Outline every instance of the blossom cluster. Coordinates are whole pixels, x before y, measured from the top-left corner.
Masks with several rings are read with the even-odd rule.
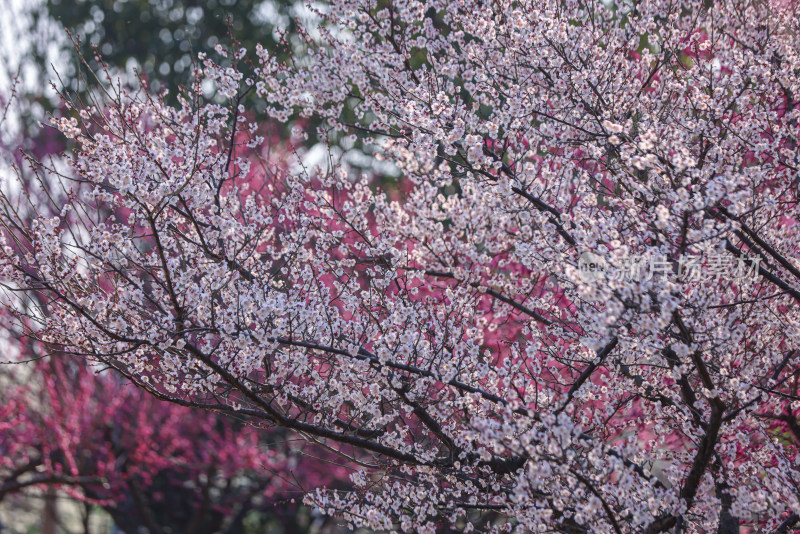
[[[681,3],[670,0],[608,1],[335,0],[318,13],[318,27],[301,29],[294,60],[282,62],[262,47],[251,75],[203,58],[197,81],[178,110],[153,97],[117,91],[107,108],[58,126],[79,144],[64,188],[71,188],[63,215],[22,224],[7,194],[2,217],[6,247],[0,265],[9,307],[42,323],[33,335],[68,351],[103,361],[155,395],[192,406],[232,413],[263,425],[279,425],[340,454],[352,468],[355,491],[310,490],[306,501],[354,526],[408,532],[434,532],[438,526],[492,532],[740,532],[740,528],[791,528],[800,514],[800,406],[797,388],[800,288],[797,151],[800,44],[795,6],[758,0]],[[695,257],[754,258],[752,276],[722,280],[627,276],[611,284],[593,284],[581,275],[580,260],[588,252],[613,266],[626,257],[665,257],[676,263]],[[254,90],[274,120],[319,124],[325,162],[272,158],[240,100]],[[348,163],[341,146],[350,146],[398,170],[397,187]],[[202,81],[216,82],[228,104],[202,102]],[[49,296],[46,314],[25,308],[24,290]]]

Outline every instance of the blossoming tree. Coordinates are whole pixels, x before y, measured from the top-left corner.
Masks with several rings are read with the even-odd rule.
[[[55,513],[54,488],[79,504],[84,532],[90,532],[92,508],[103,508],[122,532],[235,533],[281,524],[284,532],[301,532],[332,522],[330,518],[310,517],[297,498],[305,488],[323,484],[347,487],[347,473],[330,453],[309,452],[282,429],[266,433],[224,415],[163,402],[119,378],[112,369],[60,353],[49,353],[46,347],[26,337],[5,311],[0,309],[0,343],[3,349],[0,364],[0,503],[5,504],[2,516],[17,531],[25,525],[19,514],[29,501],[39,504],[37,489],[47,489],[42,525],[43,532],[69,514]],[[60,132],[45,129],[33,139],[26,128],[10,127],[5,121],[14,113],[28,118],[33,97],[15,92],[1,96],[0,126],[5,134],[0,142],[0,165],[18,165],[18,190],[36,194],[35,174],[19,166],[25,158],[21,150],[34,149],[32,156],[38,159],[57,157],[64,146]],[[32,304],[45,311],[46,295],[31,293]],[[40,216],[53,208],[40,203]]]
[[[800,513],[800,431],[797,388],[800,267],[798,260],[798,20],[792,3],[749,0],[695,2],[542,0],[538,2],[336,0],[319,13],[320,25],[302,32],[302,50],[283,64],[261,47],[253,69],[234,51],[235,67],[223,68],[202,56],[195,83],[176,110],[153,97],[110,89],[106,107],[80,109],[57,124],[78,146],[71,173],[58,182],[69,193],[57,217],[40,217],[26,225],[21,213],[34,208],[5,195],[3,275],[10,310],[40,323],[30,334],[54,346],[110,365],[159,399],[234,414],[265,426],[280,425],[343,456],[351,464],[356,491],[310,491],[307,501],[349,523],[385,530],[433,532],[439,524],[462,530],[553,532],[738,532],[756,527],[788,533]],[[355,171],[332,149],[325,166],[282,165],[254,156],[264,142],[240,105],[243,94],[255,90],[276,120],[323,119],[328,145],[356,146],[397,169],[402,194],[387,195],[372,176]],[[27,291],[49,295],[47,314],[26,311]],[[229,104],[202,103],[203,83],[214,82]]]

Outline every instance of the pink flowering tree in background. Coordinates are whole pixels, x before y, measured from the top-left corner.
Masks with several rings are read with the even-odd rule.
[[[297,486],[331,478],[308,476],[297,469],[297,456],[278,434],[269,436],[272,447],[264,447],[264,437],[240,422],[208,413],[193,413],[182,407],[158,401],[108,373],[95,375],[82,363],[60,356],[39,363],[23,384],[3,389],[0,449],[3,453],[0,499],[37,486],[55,485],[71,496],[106,510],[123,532],[139,532],[142,527],[149,532],[242,532],[245,519],[277,518],[289,526],[297,509],[289,501],[300,492]],[[317,470],[326,465],[319,461]]]
[[[787,532],[796,527],[800,510],[799,398],[798,126],[799,20],[792,3],[748,0],[708,1],[380,2],[336,0],[319,13],[319,25],[304,29],[293,60],[283,63],[260,47],[255,69],[240,61],[247,52],[233,51],[231,68],[205,58],[178,109],[158,98],[109,86],[103,106],[76,108],[57,124],[77,144],[69,173],[34,165],[43,182],[64,188],[67,199],[51,206],[4,188],[2,275],[7,308],[37,341],[106,365],[160,400],[231,415],[263,428],[282,427],[347,461],[355,487],[343,491],[322,483],[305,501],[353,526],[408,532],[462,531],[694,533]],[[267,102],[270,117],[283,121],[321,120],[329,157],[318,165],[264,158],[258,126],[239,104],[252,90]],[[401,194],[386,195],[374,175],[354,170],[337,150],[351,145],[398,170]],[[202,89],[212,83],[228,101],[205,102]],[[31,308],[30,294],[46,295],[46,314]]]

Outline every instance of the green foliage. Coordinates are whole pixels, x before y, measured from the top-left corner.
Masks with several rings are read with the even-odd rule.
[[[88,59],[93,56],[92,44],[97,46],[106,64],[132,72],[135,67],[149,82],[152,90],[157,91],[163,87],[171,88],[172,98],[175,98],[175,88],[188,80],[192,62],[200,51],[210,51],[221,39],[223,45],[230,45],[229,34],[244,47],[252,51],[257,43],[274,50],[278,36],[277,27],[291,32],[294,28],[294,19],[291,13],[291,3],[281,0],[45,0],[45,15],[57,21],[82,40],[82,52]],[[72,65],[65,82],[73,89],[77,89],[76,72],[76,57],[73,53],[70,58]]]

